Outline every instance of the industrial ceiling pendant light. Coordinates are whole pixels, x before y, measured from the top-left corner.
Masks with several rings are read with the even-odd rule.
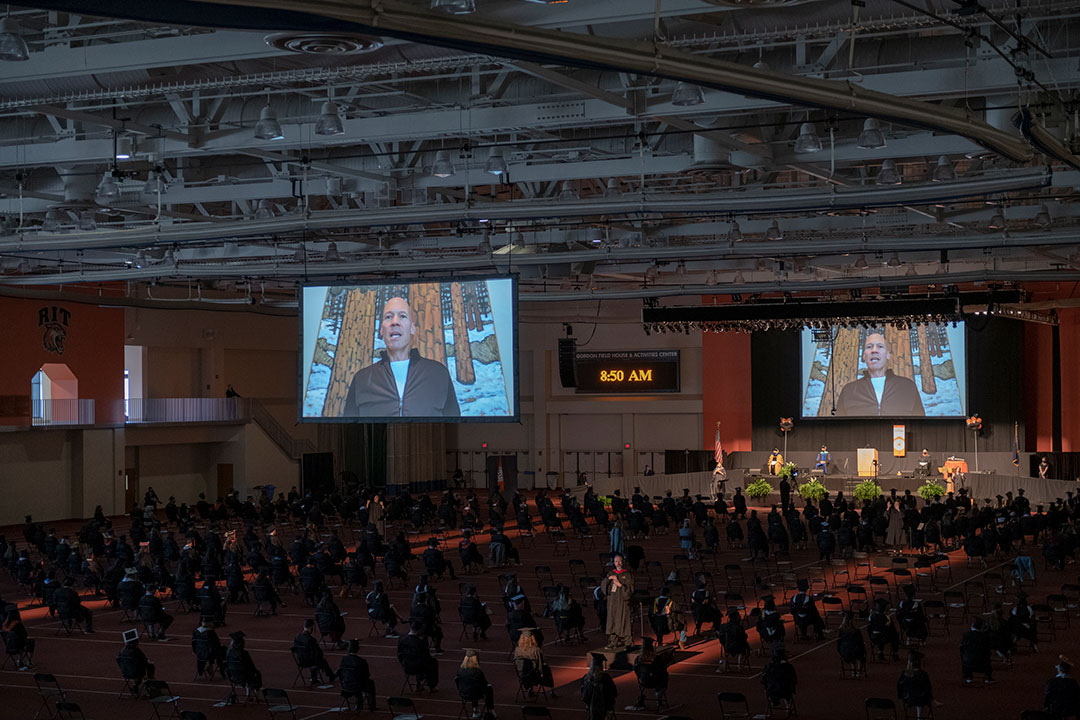
[[[733,219],[730,224],[730,228],[726,238],[731,242],[739,242],[743,240],[743,235],[739,223]]]
[[[95,197],[99,204],[109,204],[117,200],[120,196],[120,189],[115,177],[116,169],[113,167],[105,172],[102,177],[96,190]]]
[[[1041,204],[1034,220],[1035,224],[1040,227],[1047,228],[1051,226],[1052,220],[1047,207],[1045,204]]]
[[[861,253],[853,264],[853,268],[860,270],[866,270],[869,266],[866,256]]]
[[[254,135],[256,139],[265,140],[279,140],[284,139],[283,131],[274,111],[270,105],[270,98],[268,93],[266,105],[260,110],[260,117],[255,127],[255,131]]]
[[[29,50],[22,33],[21,28],[16,20],[6,15],[0,22],[0,60],[9,61],[26,61],[29,57]],[[7,12],[10,13],[10,5]]]
[[[95,231],[97,228],[96,220],[94,211],[88,209],[82,211],[79,213],[78,226],[79,230],[86,231]]]
[[[784,237],[776,219],[773,219],[765,234],[765,240],[780,240]]]
[[[254,216],[255,220],[264,220],[271,219],[276,216],[271,203],[267,198],[259,201],[257,209]]]
[[[814,124],[809,122],[805,122],[800,127],[800,132],[795,144],[794,149],[795,153],[810,153],[822,151],[822,142],[816,131]]]
[[[144,200],[149,201],[156,200],[158,194],[164,192],[164,182],[159,169],[155,165],[149,172],[140,194]]]
[[[54,209],[49,209],[46,214],[41,229],[46,232],[57,232],[59,229],[59,213]]]
[[[132,158],[135,152],[135,142],[132,136],[125,134],[120,134],[116,141],[116,148],[114,152],[114,156],[116,160],[128,160]]]
[[[315,134],[322,136],[333,136],[345,134],[341,119],[338,114],[338,105],[330,99],[322,103],[320,114],[315,126]]]
[[[561,189],[558,198],[561,201],[567,202],[579,200],[580,198],[570,180],[564,180],[561,185]]]
[[[336,242],[330,242],[325,253],[324,258],[327,262],[341,262],[342,257],[337,247]]]
[[[454,176],[456,172],[455,168],[450,158],[449,152],[445,150],[439,150],[436,155],[434,164],[432,168],[432,176],[440,178],[446,178]]]
[[[875,118],[867,118],[864,122],[864,126],[862,131],[858,137],[857,144],[857,148],[870,150],[883,148],[887,144],[878,122]]]
[[[896,166],[894,160],[887,159],[883,161],[880,171],[875,179],[875,183],[879,185],[898,185],[902,183],[902,178]]]
[[[497,176],[504,175],[509,171],[501,148],[491,148],[485,167],[485,172]]]
[[[995,231],[1000,230],[1004,230],[1006,227],[1006,222],[1002,207],[997,207],[988,224],[988,228]]]
[[[604,194],[605,199],[615,199],[620,197],[622,193],[619,187],[618,182],[615,178],[609,178],[606,184],[606,188]]]
[[[460,15],[467,14],[471,14],[475,12],[475,0],[431,0],[430,9],[437,10],[450,14]]]
[[[897,252],[893,254],[886,263],[887,267],[894,268],[899,268],[902,264]]]
[[[954,166],[947,156],[943,155],[939,157],[932,174],[932,181],[937,182],[946,182],[956,180],[957,176]]]
[[[673,105],[681,107],[686,107],[699,105],[704,103],[705,101],[702,89],[698,86],[680,81],[677,84],[673,92],[671,100]]]

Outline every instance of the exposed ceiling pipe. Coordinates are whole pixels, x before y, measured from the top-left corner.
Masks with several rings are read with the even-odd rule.
[[[312,264],[283,262],[281,255],[261,258],[219,258],[214,262],[201,261],[139,268],[121,267],[86,269],[72,268],[60,273],[16,275],[0,275],[0,285],[62,284],[79,282],[136,281],[170,277],[193,278],[232,278],[240,274],[246,277],[302,279],[329,278],[362,274],[409,273],[431,271],[435,262],[440,271],[505,271],[544,265],[595,262],[597,267],[622,265],[622,272],[627,272],[626,263],[659,261],[668,262],[704,260],[736,262],[742,260],[812,254],[817,257],[845,254],[851,250],[851,240],[825,235],[816,239],[778,243],[746,242],[729,247],[727,242],[663,248],[594,248],[562,252],[495,256],[483,254],[456,254],[384,257],[376,255],[341,262]],[[1064,229],[1050,234],[1043,231],[1013,234],[1007,238],[976,235],[962,237],[929,235],[880,237],[868,239],[861,247],[865,252],[935,252],[946,245],[953,250],[969,249],[1038,247],[1075,245],[1080,241],[1076,229]],[[847,278],[835,277],[830,282],[839,282]],[[927,281],[920,275],[918,285]]]
[[[791,76],[680,51],[662,45],[561,32],[488,21],[472,15],[466,19],[431,12],[398,0],[360,0],[346,5],[328,0],[236,0],[226,3],[210,3],[200,0],[195,4],[262,8],[271,12],[321,16],[354,24],[368,31],[430,44],[482,51],[518,59],[637,72],[778,101],[863,114],[867,116],[962,135],[1016,162],[1028,161],[1034,156],[1030,148],[1012,133],[995,129],[971,112],[865,90],[852,83]]]
[[[1042,188],[1051,183],[1050,169],[1033,169],[1023,173],[1011,173],[945,183],[929,183],[921,185],[832,187],[827,190],[755,193],[722,193],[691,195],[623,195],[616,198],[591,198],[577,201],[541,200],[522,200],[501,203],[441,204],[366,210],[321,211],[305,216],[283,217],[265,221],[193,222],[166,228],[153,227],[77,234],[27,233],[0,240],[0,251],[83,249],[146,245],[161,241],[180,242],[214,239],[282,235],[292,232],[392,225],[486,220],[525,220],[555,217],[580,217],[629,215],[639,217],[657,216],[667,213],[691,213],[703,217],[794,212],[818,212],[954,201],[962,198]]]
[[[706,57],[652,43],[583,35],[490,21],[472,14],[466,18],[432,12],[401,0],[355,0],[346,4],[336,0],[232,0],[228,2],[177,0],[170,2],[132,3],[128,0],[98,0],[93,11],[99,15],[192,25],[274,30],[323,30],[350,31],[395,37],[411,41],[528,61],[641,73],[786,103],[843,111],[964,136],[1014,161],[1027,163],[1035,154],[1016,134],[994,128],[971,112],[866,90],[852,83],[791,76]],[[39,0],[36,4],[43,8],[86,12],[81,0]],[[257,8],[259,12],[238,12],[237,8]]]

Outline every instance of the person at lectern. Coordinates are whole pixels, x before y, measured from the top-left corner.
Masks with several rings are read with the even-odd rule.
[[[768,458],[767,465],[768,471],[770,475],[776,476],[784,463],[784,460],[782,455],[777,448],[774,447],[774,449]]]
[[[414,312],[404,298],[394,296],[385,304],[380,320],[379,334],[385,344],[385,350],[381,351],[379,361],[360,370],[353,377],[343,409],[343,416],[369,416],[455,417],[461,414],[448,369],[442,363],[421,357],[413,345],[417,331]]]
[[[862,356],[866,369],[864,375],[844,386],[837,401],[836,412],[837,416],[924,416],[925,412],[917,387],[911,379],[899,376],[886,368],[891,357],[884,335],[880,332],[869,332],[864,343]]]
[[[827,474],[828,469],[828,465],[830,461],[830,455],[826,445],[822,445],[815,464],[815,470],[821,470],[823,474]]]
[[[924,447],[918,461],[917,471],[919,475],[929,476],[931,473],[931,458],[928,450]]]

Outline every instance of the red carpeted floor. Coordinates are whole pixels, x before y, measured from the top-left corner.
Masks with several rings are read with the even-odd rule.
[[[146,699],[117,699],[122,683],[114,658],[122,645],[120,634],[132,624],[120,622],[121,612],[105,608],[103,601],[88,601],[94,612],[95,635],[58,636],[58,623],[18,591],[6,572],[0,574],[0,591],[9,602],[17,600],[37,648],[33,670],[20,672],[7,667],[0,673],[0,719],[30,720],[41,704],[34,682],[34,672],[52,673],[89,719],[114,720],[154,717]],[[1058,617],[1055,638],[1041,641],[1038,654],[1021,650],[1011,667],[995,666],[996,685],[963,686],[960,674],[959,639],[967,624],[953,624],[947,637],[938,631],[924,647],[936,697],[944,704],[935,709],[936,718],[1017,718],[1023,709],[1041,707],[1043,686],[1060,653],[1080,656],[1080,617]],[[504,569],[464,578],[477,584],[481,598],[496,610],[488,640],[459,640],[458,582],[446,580],[436,584],[442,603],[446,654],[440,658],[440,691],[411,695],[420,713],[431,718],[457,718],[460,704],[452,681],[465,646],[481,649],[481,667],[494,687],[499,717],[520,718],[520,703],[514,701],[517,684],[509,654],[498,576]],[[555,554],[556,546],[539,529],[533,547],[523,544],[515,529],[507,532],[521,550],[523,562],[517,571],[548,640],[544,653],[554,672],[559,698],[544,702],[556,718],[582,717],[584,710],[577,691],[588,651],[605,645],[590,603],[584,603],[589,630],[587,645],[556,645],[553,621],[539,616],[544,603],[535,575],[536,566],[549,566],[556,580],[571,584],[570,558],[583,559],[589,575],[604,577],[598,553],[607,548],[607,536],[598,531],[595,548],[582,548],[579,539],[569,534],[569,555]],[[738,675],[717,673],[718,645],[711,632],[693,640],[670,669],[669,707],[660,712],[625,710],[637,697],[636,677],[630,671],[613,671],[619,692],[617,716],[650,720],[674,714],[702,720],[719,716],[716,692],[733,690],[747,695],[752,713],[766,713],[759,672],[765,659],[755,654],[751,671]],[[788,650],[799,675],[797,714],[804,719],[864,718],[864,698],[875,696],[894,698],[901,662],[870,663],[867,679],[842,678],[833,634],[821,642],[793,643],[789,619]],[[296,671],[288,648],[311,608],[301,608],[300,597],[286,596],[287,606],[275,617],[252,617],[253,605],[233,605],[219,634],[226,643],[228,633],[241,628],[248,636],[248,648],[263,673],[265,686],[287,689],[300,719],[330,715],[339,704],[338,690],[293,687]],[[197,616],[177,614],[169,642],[143,642],[143,649],[157,668],[157,677],[168,682],[182,709],[202,711],[209,718],[260,718],[268,716],[263,703],[214,708],[230,690],[224,681],[193,681],[194,661],[189,641]],[[361,591],[338,603],[348,613],[346,637],[361,638],[361,655],[369,661],[379,695],[379,715],[388,714],[386,696],[398,694],[404,677],[395,657],[396,641],[367,636],[370,628]],[[1068,565],[1065,572],[1046,571],[1039,548],[1028,546],[1038,573],[1038,583],[1025,586],[1033,603],[1077,580],[1078,566]],[[757,599],[752,583],[755,570],[745,559],[747,550],[728,548],[725,542],[715,568],[706,560],[718,594],[727,589],[723,565],[740,563],[749,583],[742,592],[751,608]],[[918,593],[923,598],[939,597],[947,589],[964,590],[966,580],[979,580],[999,568],[968,568],[962,552],[953,552],[951,557],[952,577]],[[644,546],[647,560],[660,560],[665,575],[673,569],[673,555],[679,552],[676,534],[629,541]],[[816,549],[792,552],[792,569],[801,578],[818,565]],[[391,590],[396,608],[408,608],[413,584]],[[767,571],[779,603],[783,593],[776,566]],[[456,563],[456,536],[450,536],[447,556]],[[75,523],[58,523],[61,534],[74,534]],[[21,527],[5,528],[6,537],[21,539]],[[894,582],[885,563],[873,571]],[[414,580],[423,564],[416,558],[409,577]],[[341,653],[328,652],[330,664],[335,668]],[[994,602],[996,581],[991,580],[986,589]],[[830,585],[835,567],[823,571]],[[637,575],[639,588],[645,585],[644,571]],[[123,529],[127,518],[118,518],[117,530]],[[751,644],[757,645],[757,634],[750,630]]]

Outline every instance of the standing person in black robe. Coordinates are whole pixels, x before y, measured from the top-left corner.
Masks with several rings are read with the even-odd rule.
[[[580,682],[580,693],[586,709],[587,720],[604,720],[614,708],[617,695],[617,689],[610,675],[604,669],[605,657],[597,653],[592,653],[589,670]]]
[[[631,626],[630,603],[634,589],[633,575],[625,565],[625,558],[620,552],[614,555],[614,567],[607,575],[604,582],[607,613],[605,631],[610,638],[605,650],[622,649],[630,647],[632,633]]]

